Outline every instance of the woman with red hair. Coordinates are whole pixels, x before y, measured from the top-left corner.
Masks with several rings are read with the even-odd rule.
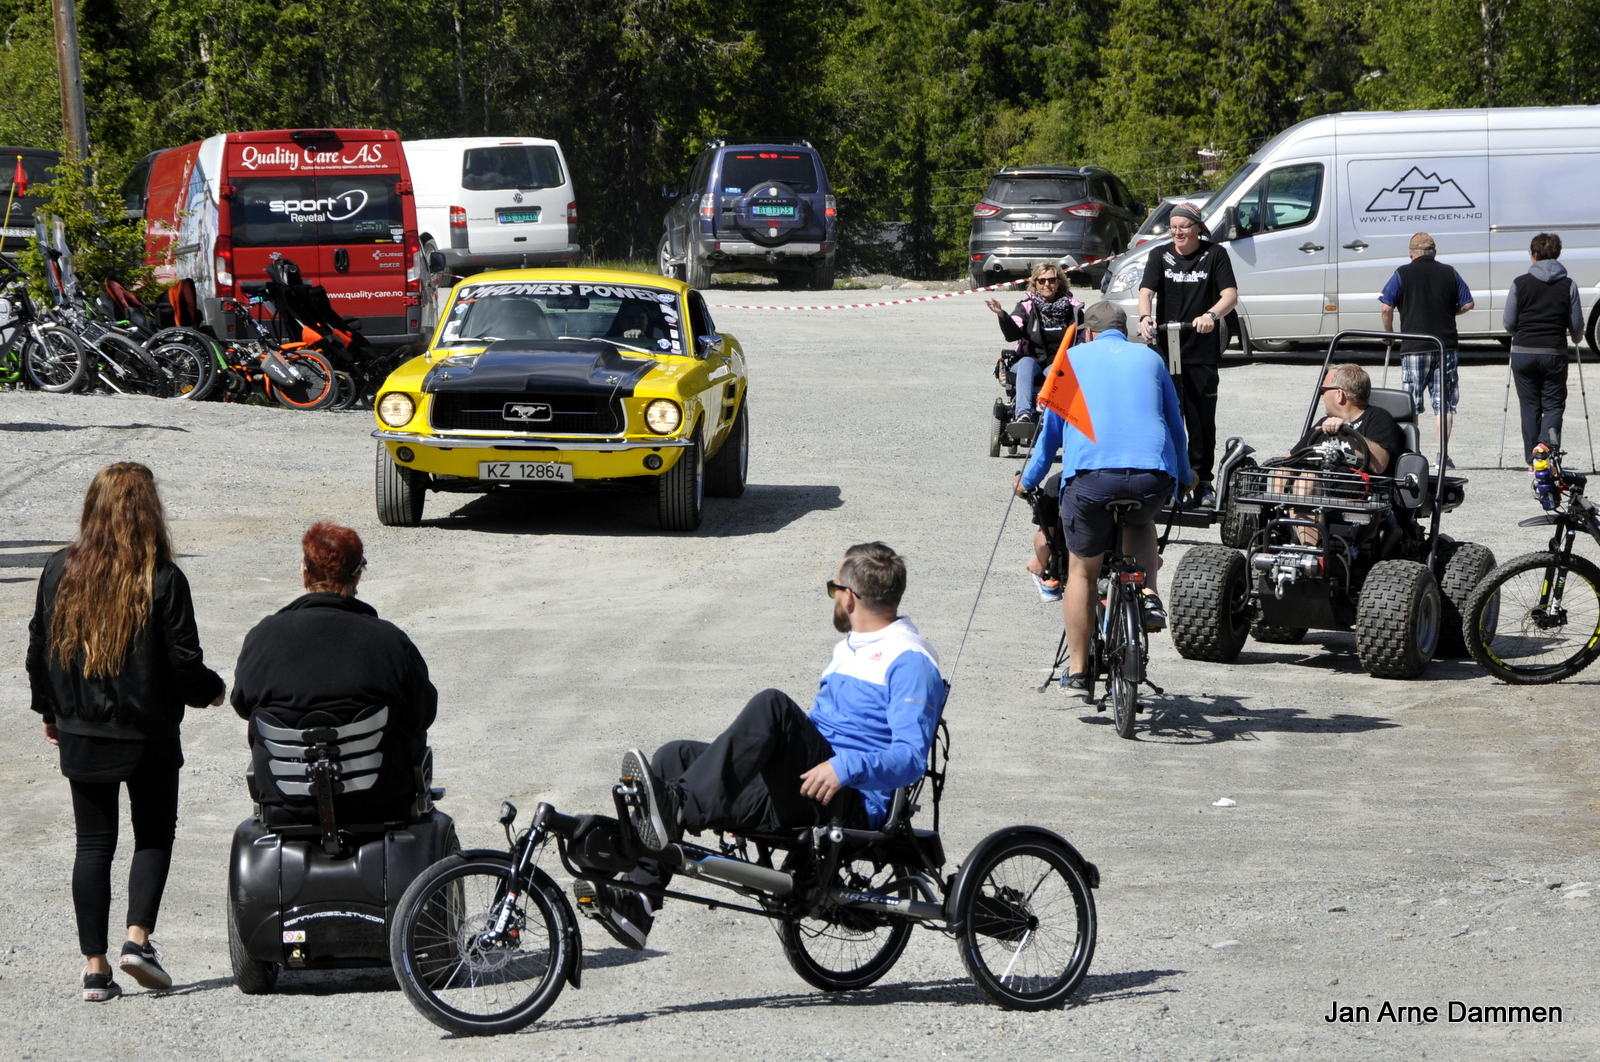
[[[404,819],[415,796],[415,769],[437,710],[437,694],[422,656],[405,633],[355,596],[366,565],[363,544],[355,530],[326,522],[313,523],[302,539],[302,580],[306,593],[259,623],[247,634],[236,666],[231,704],[241,717],[251,721],[259,712],[271,715],[275,725],[296,729],[305,715],[322,713],[313,725],[343,725],[387,707],[376,780],[372,787],[338,796],[336,804],[341,821],[371,823]],[[275,784],[268,754],[252,721],[249,731],[258,795],[270,818],[314,815],[310,798],[285,796]]]
[[[100,470],[86,492],[78,541],[47,560],[40,580],[27,657],[33,709],[42,715],[45,739],[59,748],[61,769],[71,785],[77,840],[72,886],[81,949],[87,961],[82,998],[95,1003],[121,995],[106,956],[111,895],[110,870],[117,843],[120,786],[127,785],[135,841],[129,876],[127,939],[119,958],[121,969],[146,988],[165,989],[172,983],[150,942],[169,869],[177,819],[179,770],[183,763],[179,729],[186,707],[222,704],[224,680],[204,665],[187,579],[175,564],[159,495],[149,467],[124,461]]]

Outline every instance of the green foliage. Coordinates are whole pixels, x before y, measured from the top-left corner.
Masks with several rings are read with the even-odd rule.
[[[63,219],[68,248],[72,249],[74,269],[86,296],[92,299],[101,292],[103,279],[114,278],[147,301],[160,293],[164,286],[155,282],[150,269],[144,263],[144,222],[123,219],[121,201],[106,194],[107,185],[90,183],[91,165],[64,162],[53,169],[53,183],[43,189],[44,202],[37,213]],[[30,290],[41,301],[45,296],[46,263],[35,238],[30,240],[29,246],[18,255],[19,264],[30,277]]]
[[[1586,103],[1600,101],[1600,0],[752,0],[79,0],[83,63],[99,180],[112,187],[145,153],[234,129],[376,125],[406,136],[539,135],[560,139],[575,173],[585,254],[642,259],[653,254],[665,208],[660,189],[678,183],[698,150],[713,136],[807,135],[823,152],[839,197],[845,265],[947,277],[961,271],[971,208],[995,168],[1010,163],[1098,163],[1111,167],[1143,200],[1215,186],[1267,139],[1303,118],[1344,109]],[[0,141],[50,147],[61,139],[49,5],[43,0],[0,0]],[[1204,174],[1200,150],[1213,151],[1221,172]]]

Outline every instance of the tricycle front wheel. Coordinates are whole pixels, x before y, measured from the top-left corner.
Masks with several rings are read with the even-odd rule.
[[[905,950],[913,925],[907,921],[867,911],[835,908],[817,917],[784,920],[778,928],[786,955],[794,971],[809,984],[824,991],[842,991],[866,988],[890,971]],[[846,889],[910,897],[911,891],[904,868],[858,860],[839,868],[839,885]]]
[[[972,879],[961,891],[956,918],[961,959],[975,984],[1001,1008],[1034,1011],[1058,1007],[1078,988],[1090,967],[1097,934],[1095,906],[1089,884],[1069,850],[1040,833],[1015,835],[981,856],[981,862],[962,873]]]

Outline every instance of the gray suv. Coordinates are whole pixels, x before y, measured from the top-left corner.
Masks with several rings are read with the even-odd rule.
[[[1114,174],[1100,166],[1079,167],[1007,167],[993,177],[983,198],[973,207],[968,259],[969,278],[975,288],[1027,275],[1035,263],[1057,263],[1070,254],[1084,271],[1098,277],[1112,258],[1128,248],[1146,212]]]
[[[805,139],[732,142],[714,139],[698,157],[682,187],[666,194],[675,200],[665,219],[665,230],[658,248],[658,270],[662,275],[683,280],[697,289],[708,285],[714,272],[734,271],[772,273],[786,287],[829,290],[833,287],[837,224],[835,199],[818,152]]]

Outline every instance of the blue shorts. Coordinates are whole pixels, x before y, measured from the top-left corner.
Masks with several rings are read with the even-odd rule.
[[[1441,411],[1441,378],[1443,384],[1444,412],[1454,414],[1458,400],[1458,350],[1448,348],[1444,354],[1444,363],[1441,370],[1437,351],[1405,353],[1401,356],[1403,388],[1411,395],[1414,411],[1418,415],[1424,412],[1424,390],[1430,394],[1435,415]]]
[[[1174,498],[1174,478],[1164,472],[1132,469],[1103,469],[1081,471],[1062,486],[1060,502],[1063,529],[1069,552],[1081,557],[1100,557],[1114,546],[1115,514],[1105,508],[1106,502],[1118,498],[1138,498],[1142,507],[1124,514],[1123,520],[1127,527],[1142,527],[1152,523],[1163,507]]]

